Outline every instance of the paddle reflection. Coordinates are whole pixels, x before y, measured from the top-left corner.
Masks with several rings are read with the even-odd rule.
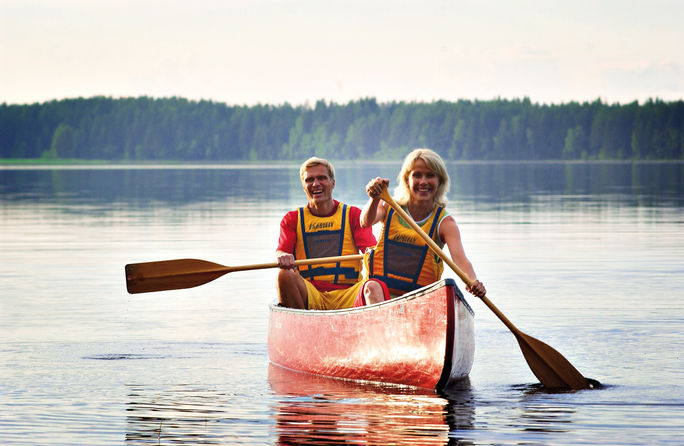
[[[442,396],[428,390],[347,381],[310,375],[292,371],[270,364],[268,380],[274,393],[277,406],[273,411],[278,445],[312,445],[335,444],[376,445],[411,444],[416,445],[441,445],[458,443],[457,431],[472,429],[474,414],[474,404],[469,382],[464,380],[460,388],[452,388]]]

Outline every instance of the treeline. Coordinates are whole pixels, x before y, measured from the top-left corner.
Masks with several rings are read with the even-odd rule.
[[[233,106],[211,101],[191,101],[181,98],[126,98],[92,97],[23,105],[0,104],[0,158],[57,158],[122,161],[165,160],[191,161],[298,160],[314,155],[336,159],[401,159],[413,147],[431,147],[448,160],[518,160],[635,159],[684,160],[684,101],[669,102],[650,100],[644,103],[607,104],[600,101],[551,105],[533,103],[528,99],[517,100],[410,102],[378,103],[373,97],[342,104],[319,101],[313,106],[269,105]]]

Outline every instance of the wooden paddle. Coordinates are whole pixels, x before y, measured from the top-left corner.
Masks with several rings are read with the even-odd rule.
[[[205,260],[193,259],[178,259],[174,260],[159,261],[131,264],[125,265],[126,283],[128,292],[132,294],[159,291],[190,288],[198,286],[209,282],[231,272],[273,268],[279,267],[277,262],[229,267]],[[363,258],[363,254],[296,260],[295,265],[304,265],[330,263],[348,260],[359,260]]]
[[[524,356],[531,370],[544,386],[550,389],[570,389],[577,390],[590,388],[591,384],[565,357],[548,345],[520,331],[487,297],[483,295],[481,299],[508,328],[515,335]],[[392,198],[385,187],[379,197],[393,208],[425,241],[429,246],[461,279],[469,287],[473,282],[413,220]]]

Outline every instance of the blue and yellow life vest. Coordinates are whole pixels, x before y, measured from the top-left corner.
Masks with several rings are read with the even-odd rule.
[[[397,215],[393,209],[388,209],[383,225],[382,234],[376,247],[367,253],[364,259],[369,277],[381,280],[388,286],[391,294],[398,295],[411,291],[430,284],[440,279],[444,268],[441,258],[434,253],[420,236]],[[439,239],[438,230],[440,221],[447,215],[443,207],[435,206],[429,218],[419,226],[442,248],[443,244]]]
[[[358,249],[355,244],[351,228],[348,205],[339,202],[336,212],[330,216],[322,217],[313,215],[307,207],[302,207],[298,209],[297,238],[294,255],[296,259],[306,259],[359,254]],[[299,265],[299,271],[302,277],[311,281],[325,281],[336,284],[354,284],[359,280],[362,262],[358,260],[354,260],[328,264],[310,265]]]

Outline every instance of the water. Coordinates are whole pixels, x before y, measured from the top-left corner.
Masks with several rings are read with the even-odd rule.
[[[296,165],[189,168],[17,168],[0,170],[0,443],[8,444],[663,444],[684,442],[683,322],[684,318],[684,163],[486,164],[450,164],[453,182],[449,210],[457,217],[467,251],[492,300],[520,329],[556,348],[586,376],[604,384],[597,390],[559,393],[541,392],[512,335],[478,299],[468,298],[476,314],[476,359],[468,382],[443,394],[401,387],[359,384],[289,373],[269,365],[266,349],[267,305],[275,296],[275,270],[236,272],[194,289],[136,295],[126,294],[123,268],[126,263],[191,257],[232,265],[271,262],[283,213],[303,203]],[[338,165],[335,197],[359,206],[365,202],[363,185],[374,175],[395,178],[399,164]]]

